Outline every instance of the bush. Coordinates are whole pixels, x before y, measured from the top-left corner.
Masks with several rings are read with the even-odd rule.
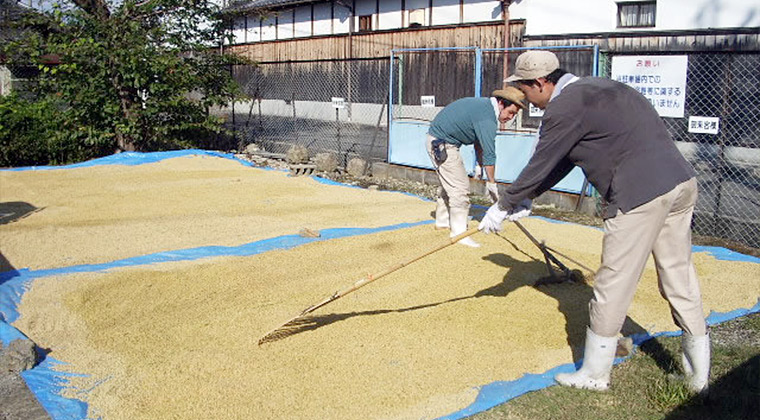
[[[42,99],[34,101],[21,98],[17,94],[0,98],[0,167],[12,167],[66,164],[85,160],[109,154],[113,150],[112,139],[93,138],[85,131],[73,129],[66,123],[65,110],[57,103],[50,99]]]

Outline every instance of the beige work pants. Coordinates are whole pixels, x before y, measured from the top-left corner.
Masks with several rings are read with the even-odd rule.
[[[590,303],[590,327],[595,334],[607,337],[616,336],[621,329],[649,255],[653,255],[661,295],[668,301],[674,322],[687,333],[694,335],[706,334],[706,328],[698,279],[691,258],[691,221],[697,197],[696,179],[692,178],[667,193],[624,214],[619,211],[615,217],[605,220],[601,267],[595,275],[594,296]]]
[[[428,134],[426,146],[429,155],[437,174],[441,185],[438,190],[437,207],[437,212],[454,208],[465,209],[469,211],[470,204],[469,195],[469,179],[458,147],[447,143],[446,148],[448,157],[440,166],[436,164],[433,154],[431,142],[436,139]]]

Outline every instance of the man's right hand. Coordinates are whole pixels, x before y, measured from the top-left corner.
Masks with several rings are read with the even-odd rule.
[[[493,232],[497,232],[501,231],[502,225],[509,213],[500,209],[498,203],[495,203],[488,209],[482,220],[479,225],[479,230],[487,234]]]

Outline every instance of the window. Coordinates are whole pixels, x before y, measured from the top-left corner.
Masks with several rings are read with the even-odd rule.
[[[618,18],[617,27],[655,27],[655,21],[656,1],[647,1],[645,2],[624,2],[618,3]]]
[[[419,27],[425,25],[425,9],[423,8],[417,9],[409,10],[409,27]]]
[[[371,31],[372,29],[372,15],[367,15],[363,16],[359,16],[359,31]]]

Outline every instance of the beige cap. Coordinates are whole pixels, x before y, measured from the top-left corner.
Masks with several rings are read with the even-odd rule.
[[[556,55],[550,51],[546,50],[531,50],[520,54],[516,60],[515,73],[504,80],[506,82],[512,82],[520,80],[534,80],[547,75],[559,68],[559,61]]]
[[[527,107],[524,101],[525,97],[524,93],[518,89],[510,86],[503,89],[494,90],[490,96],[505,99],[515,104],[524,109],[528,108]]]

